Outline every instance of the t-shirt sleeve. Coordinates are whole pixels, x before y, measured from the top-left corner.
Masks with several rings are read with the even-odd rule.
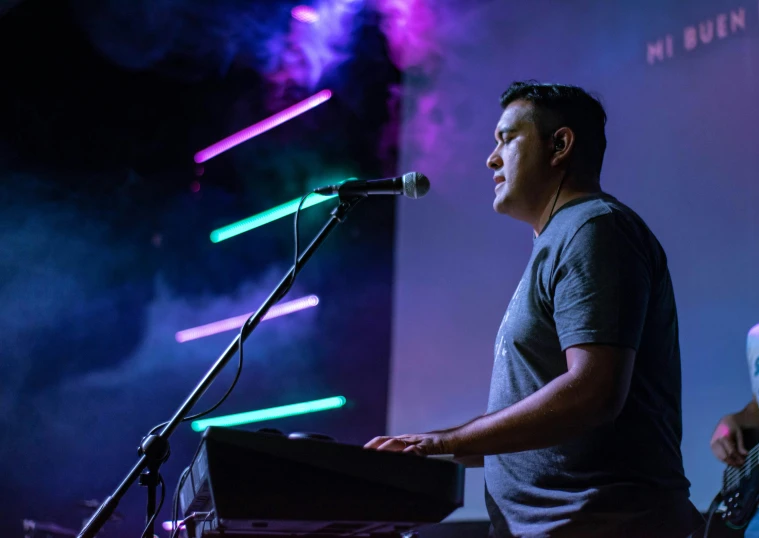
[[[594,343],[620,346],[637,350],[640,343],[651,291],[651,271],[642,252],[619,227],[614,214],[610,213],[592,219],[582,225],[563,250],[554,271],[553,315],[562,351],[574,345]]]
[[[752,388],[754,396],[759,402],[759,325],[756,325],[749,331],[747,339],[747,353],[748,365]]]

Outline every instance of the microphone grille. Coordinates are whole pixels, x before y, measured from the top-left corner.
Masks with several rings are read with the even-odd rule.
[[[416,172],[408,172],[402,176],[404,196],[415,199],[422,197],[428,193],[430,189],[430,181],[424,174]]]

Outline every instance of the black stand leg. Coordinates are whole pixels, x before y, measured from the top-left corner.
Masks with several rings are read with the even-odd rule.
[[[138,450],[138,454],[147,458],[148,460],[146,467],[139,476],[139,482],[141,486],[147,487],[146,524],[146,529],[142,538],[153,538],[155,535],[155,521],[157,516],[156,499],[157,488],[160,482],[159,473],[160,465],[166,461],[170,453],[168,441],[157,435],[151,435],[146,438],[140,446]]]
[[[258,325],[269,309],[281,299],[288,287],[290,281],[312,256],[333,229],[340,223],[362,198],[357,197],[343,200],[332,212],[330,218],[298,259],[298,263],[291,268],[275,289],[197,385],[185,401],[157,435],[149,435],[140,446],[140,458],[115,491],[106,498],[92,517],[81,530],[77,538],[94,538],[115,510],[123,496],[138,478],[148,487],[148,521],[153,518],[153,524],[146,534],[149,538],[153,538],[152,530],[155,520],[155,493],[158,481],[158,471],[161,464],[168,458],[169,450],[168,439],[238,350],[238,346],[242,344]],[[146,469],[148,478],[144,479],[140,478]]]
[[[140,485],[148,488],[147,493],[146,518],[146,530],[141,538],[153,538],[155,534],[156,494],[158,484],[157,469],[152,470],[148,468],[141,473],[139,480]]]

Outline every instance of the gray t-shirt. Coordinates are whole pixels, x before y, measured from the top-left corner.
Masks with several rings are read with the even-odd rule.
[[[594,343],[632,348],[637,351],[629,394],[617,420],[549,448],[485,457],[486,501],[496,537],[631,536],[657,536],[656,525],[671,525],[661,535],[686,536],[696,522],[690,519],[689,482],[684,476],[681,452],[681,377],[676,306],[665,253],[653,234],[633,211],[605,193],[571,201],[558,210],[534,242],[531,258],[506,312],[497,335],[488,409],[492,413],[522,400],[568,370],[564,351],[574,345]]]

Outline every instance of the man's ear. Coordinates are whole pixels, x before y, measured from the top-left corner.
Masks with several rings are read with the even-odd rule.
[[[573,131],[568,127],[561,127],[555,131],[552,137],[554,154],[551,163],[553,166],[557,166],[568,159],[572,152],[575,141],[575,137]]]

